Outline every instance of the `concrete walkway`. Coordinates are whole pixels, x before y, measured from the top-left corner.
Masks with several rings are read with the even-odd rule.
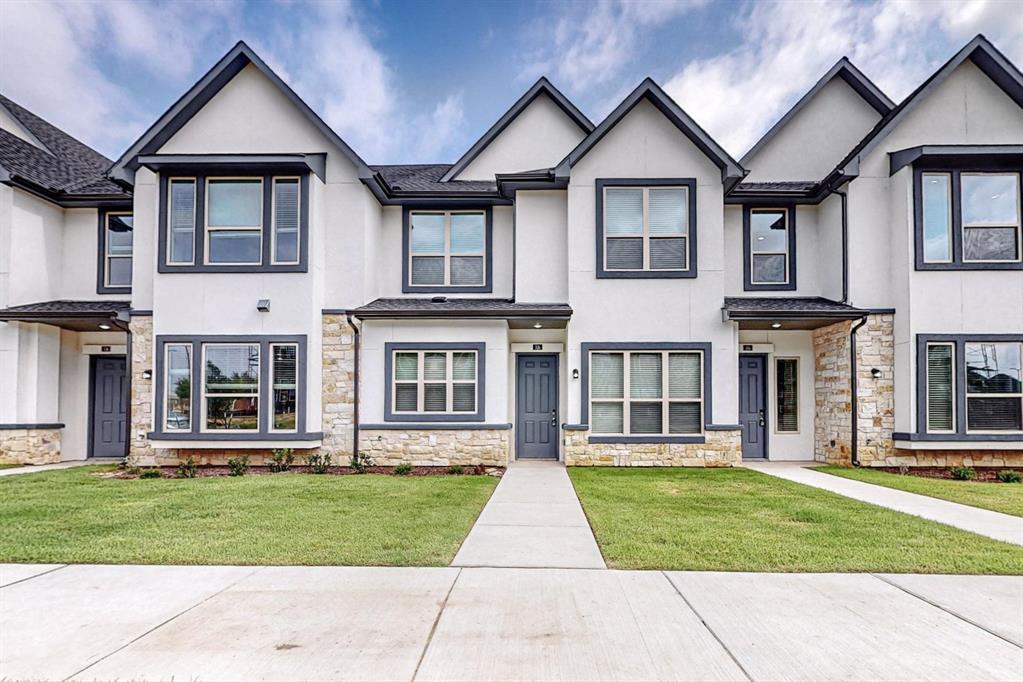
[[[766,474],[829,491],[855,499],[938,522],[1006,542],[1023,545],[1023,518],[960,504],[926,496],[844,478],[812,470],[808,465],[782,462],[747,462],[743,466]]]
[[[0,678],[99,680],[125,679],[278,680],[654,680],[1019,680],[1023,665],[1023,577],[848,574],[764,574],[551,569],[142,566],[0,566]]]
[[[564,466],[557,462],[516,462],[510,466],[452,562],[452,566],[552,568],[607,568]]]
[[[37,473],[47,471],[72,468],[91,465],[106,464],[117,464],[123,461],[123,458],[91,458],[84,460],[67,461],[53,464],[37,465],[28,465],[4,469],[0,469],[0,477],[31,473]]]

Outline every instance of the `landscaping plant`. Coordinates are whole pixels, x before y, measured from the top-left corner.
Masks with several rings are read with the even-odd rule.
[[[270,456],[268,466],[269,470],[274,473],[281,473],[289,470],[294,461],[293,449],[289,448],[283,448],[281,449],[273,449]]]
[[[196,478],[198,474],[198,463],[193,455],[189,455],[186,460],[180,463],[177,468],[177,478]]]
[[[154,468],[145,469],[140,471],[139,477],[143,479],[149,479],[162,478],[162,475],[159,469]]]
[[[227,461],[231,476],[243,476],[249,468],[249,455],[244,455],[239,457],[229,458]]]
[[[1003,483],[1020,483],[1022,478],[1020,472],[1013,470],[999,470],[996,475],[998,480]]]
[[[462,475],[464,472],[464,467],[461,465],[450,465],[447,470],[449,475]]]
[[[325,454],[314,453],[306,457],[306,462],[312,473],[317,474],[325,474],[327,473],[332,461],[332,457],[329,453]]]
[[[394,469],[394,474],[401,476],[405,476],[410,474],[412,470],[412,465],[408,463],[401,463],[396,465]]]
[[[957,480],[967,481],[975,479],[976,475],[976,471],[972,467],[966,466],[959,466],[950,468],[950,472],[953,478]]]
[[[364,453],[359,452],[353,454],[350,459],[350,467],[357,473],[365,473],[369,467],[373,466],[373,462],[370,456]]]

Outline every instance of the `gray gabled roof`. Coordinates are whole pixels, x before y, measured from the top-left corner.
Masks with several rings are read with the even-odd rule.
[[[443,176],[453,167],[449,164],[399,164],[395,165],[374,165],[369,168],[381,177],[393,192],[403,192],[473,193],[486,192],[497,194],[497,185],[496,181],[462,180],[442,181]]]
[[[142,154],[153,154],[193,117],[208,102],[247,65],[251,64],[257,68],[297,107],[302,114],[356,166],[360,178],[367,179],[373,175],[366,163],[318,116],[244,41],[240,41],[154,123],[121,157],[110,170],[110,177],[129,184],[133,183],[133,172],[138,167],[137,157]]]
[[[558,164],[555,170],[556,177],[565,178],[569,176],[572,167],[582,158],[641,101],[646,100],[652,104],[684,134],[713,162],[721,169],[721,175],[727,191],[746,174],[745,170],[705,131],[649,77],[648,77],[631,93],[585,138]]]
[[[814,86],[797,101],[740,159],[740,164],[746,164],[772,139],[827,85],[835,78],[841,78],[868,104],[882,116],[890,112],[895,105],[880,89],[847,58],[844,56],[819,79]]]
[[[520,97],[476,143],[441,177],[441,182],[450,182],[460,173],[523,111],[541,94],[547,95],[583,132],[588,134],[593,131],[594,125],[586,116],[545,77],[541,77],[535,84]]]
[[[492,298],[457,298],[435,297],[433,298],[379,298],[351,312],[359,319],[409,317],[443,317],[504,319],[521,317],[530,318],[544,317],[549,318],[569,318],[572,314],[572,308],[566,303],[520,303],[510,299]]]

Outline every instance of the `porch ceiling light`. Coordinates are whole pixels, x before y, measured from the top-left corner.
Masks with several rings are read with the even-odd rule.
[[[782,326],[780,322],[775,322],[770,325],[772,327],[770,328],[776,329],[780,328]]]
[[[536,322],[535,324],[534,322],[533,328],[537,329],[541,329],[542,328],[542,324],[540,322]]]
[[[99,329],[106,331],[111,329],[111,325],[103,323],[98,325]]]

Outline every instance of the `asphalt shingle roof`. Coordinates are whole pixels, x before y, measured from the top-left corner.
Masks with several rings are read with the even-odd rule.
[[[868,312],[847,304],[820,297],[724,297],[724,307],[730,314],[811,314],[860,316]]]
[[[54,300],[50,301],[27,304],[0,309],[0,317],[10,317],[19,315],[52,316],[68,316],[79,315],[90,316],[111,315],[131,309],[129,301],[105,300],[82,301],[70,300]]]
[[[817,181],[807,180],[800,180],[798,181],[774,181],[752,182],[741,182],[736,186],[736,190],[756,192],[769,191],[809,191],[813,189],[818,185]]]
[[[447,316],[488,317],[526,316],[551,317],[568,317],[573,313],[570,305],[557,303],[519,303],[509,299],[451,298],[437,297],[433,298],[383,298],[377,299],[355,310],[356,317],[414,316],[436,315]]]
[[[496,181],[478,181],[456,180],[443,182],[439,179],[451,168],[453,164],[403,164],[401,165],[378,165],[370,166],[371,170],[380,174],[392,190],[407,192],[440,192],[445,193],[470,192],[497,192]]]

